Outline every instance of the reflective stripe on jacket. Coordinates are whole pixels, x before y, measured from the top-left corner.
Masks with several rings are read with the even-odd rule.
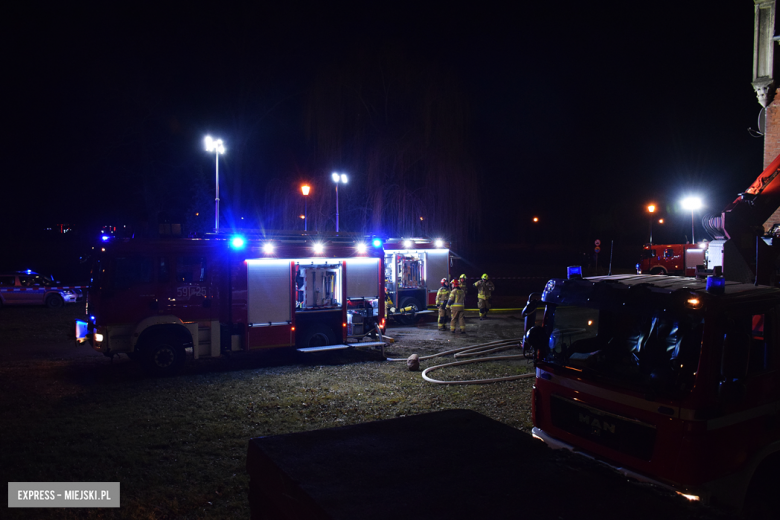
[[[456,288],[452,290],[449,296],[449,300],[447,302],[448,307],[456,308],[460,308],[464,307],[465,294],[461,288]]]

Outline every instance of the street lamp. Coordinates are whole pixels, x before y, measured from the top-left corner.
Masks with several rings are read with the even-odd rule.
[[[656,206],[652,204],[651,204],[647,206],[647,210],[650,214],[650,225],[649,240],[649,244],[652,245],[652,236],[653,218],[653,214],[656,210]]]
[[[690,210],[691,212],[692,231],[691,242],[693,244],[695,243],[694,232],[694,212],[702,207],[702,203],[700,198],[696,197],[687,197],[681,201],[683,209]]]
[[[307,231],[307,199],[311,189],[309,185],[303,185],[302,187],[301,185],[301,190],[304,197],[305,207],[304,219],[305,231]]]
[[[346,174],[342,173],[332,172],[332,178],[336,185],[336,232],[339,233],[339,220],[338,197],[338,189],[339,183],[347,184],[347,178]]]
[[[219,185],[218,162],[219,155],[225,153],[225,149],[221,139],[214,140],[209,136],[205,136],[205,145],[206,151],[215,153],[216,159],[216,186],[215,209],[215,232],[219,232]]]

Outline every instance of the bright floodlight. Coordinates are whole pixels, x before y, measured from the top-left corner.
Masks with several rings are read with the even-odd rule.
[[[274,245],[271,243],[265,243],[263,246],[263,250],[265,254],[273,254],[274,250]]]
[[[440,248],[441,248],[445,245],[444,244],[443,240],[439,239],[438,239],[436,240],[435,241],[435,247]]]
[[[647,208],[648,212],[652,213],[655,212],[656,206],[652,204],[651,204],[647,206]]]
[[[702,202],[700,198],[696,197],[687,197],[681,201],[683,209],[688,210],[694,211],[700,209],[702,206]]]
[[[340,178],[338,173],[334,172],[332,174],[332,178],[334,182],[338,183]]]
[[[341,174],[341,182],[345,184],[346,184],[348,179],[347,178],[346,174]]]
[[[320,254],[323,252],[324,248],[323,244],[318,242],[313,245],[313,250],[315,254]]]
[[[210,152],[214,152],[218,154],[224,154],[225,150],[223,142],[220,138],[215,140],[209,136],[205,136],[205,143],[206,151]]]
[[[356,249],[359,255],[360,254],[365,254],[367,250],[367,246],[366,244],[361,242],[357,244]]]
[[[700,198],[696,197],[687,197],[681,201],[681,204],[684,209],[691,211],[691,243],[695,243],[694,226],[694,212],[702,207],[702,203]]]
[[[412,245],[412,241],[410,240],[404,240],[403,242],[403,246],[406,248],[410,248]]]
[[[311,188],[307,185],[303,185],[301,188],[302,193],[304,196],[308,196]]]

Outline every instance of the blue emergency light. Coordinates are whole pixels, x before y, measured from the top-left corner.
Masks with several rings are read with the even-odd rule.
[[[580,266],[568,266],[567,269],[567,279],[581,279],[582,277],[582,267]]]
[[[382,247],[382,240],[378,238],[374,238],[372,242],[373,247],[378,248]]]
[[[718,276],[708,276],[706,280],[706,291],[715,294],[723,294],[725,291],[725,278]]]
[[[245,243],[245,241],[243,237],[239,236],[235,236],[233,237],[232,237],[230,242],[232,247],[236,249],[240,249],[244,247]]]
[[[101,238],[101,240],[105,242],[109,240],[110,237],[107,235],[102,235]]]

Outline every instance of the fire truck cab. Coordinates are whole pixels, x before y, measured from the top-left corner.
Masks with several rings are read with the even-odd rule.
[[[452,259],[449,242],[419,238],[389,238],[385,244],[385,280],[388,298],[393,302],[393,311],[389,314],[402,323],[409,324],[416,322],[421,314],[427,312],[428,307],[436,306],[435,300],[442,278],[450,279],[450,270]]]
[[[371,247],[366,239],[343,235],[334,237],[311,237],[307,235],[286,235],[246,239],[215,236],[204,239],[126,240],[107,244],[95,266],[87,300],[88,320],[77,320],[76,336],[79,343],[87,342],[107,356],[125,353],[144,362],[152,371],[160,373],[172,372],[180,368],[190,350],[194,358],[216,356],[228,352],[284,347],[304,349],[346,348],[347,338],[355,340],[370,335],[381,340],[359,346],[383,345],[381,335],[384,326],[383,273],[383,255],[381,247]]]
[[[565,448],[602,461],[628,476],[673,490],[684,496],[730,510],[740,509],[747,498],[752,508],[777,492],[780,478],[780,289],[728,281],[721,277],[700,279],[638,275],[605,276],[583,279],[575,275],[570,279],[551,279],[541,294],[533,294],[524,313],[529,324],[525,344],[535,360],[536,376],[532,399],[534,435],[553,448]],[[545,306],[542,324],[535,326],[537,307]]]

